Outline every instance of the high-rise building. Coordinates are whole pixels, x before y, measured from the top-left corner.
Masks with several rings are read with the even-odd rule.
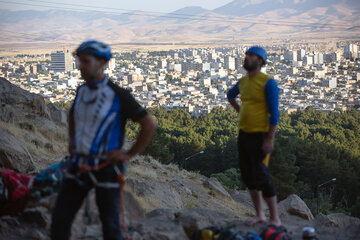
[[[111,71],[115,69],[115,58],[112,58],[106,63],[105,68],[106,69],[111,70]]]
[[[243,64],[243,60],[239,57],[236,57],[235,60],[235,69],[238,70],[242,69]]]
[[[313,63],[313,58],[310,56],[305,56],[303,59],[303,63],[306,65],[312,65]]]
[[[355,44],[349,44],[345,46],[344,51],[344,58],[349,59],[357,58],[357,57],[359,50],[359,46]]]
[[[320,65],[324,63],[324,58],[322,53],[315,53],[313,57],[313,64]]]
[[[72,71],[73,69],[73,58],[69,50],[63,50],[65,51],[60,51],[52,53],[51,54],[51,70],[53,70],[55,72],[65,72]]]
[[[305,55],[306,53],[304,49],[301,49],[297,51],[297,61],[301,61]]]
[[[339,52],[335,52],[333,53],[325,54],[324,57],[324,61],[328,63],[333,62],[337,62],[341,60],[341,56]]]
[[[33,65],[30,65],[30,72],[33,74],[37,74],[37,66],[35,64],[31,64]]]
[[[289,62],[297,61],[297,52],[295,51],[285,51],[284,58],[286,60],[291,61]]]
[[[234,58],[230,56],[226,56],[224,59],[224,65],[225,69],[231,70],[235,70],[235,60]]]

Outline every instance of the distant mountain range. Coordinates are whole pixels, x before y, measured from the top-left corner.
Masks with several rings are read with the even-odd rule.
[[[76,44],[86,39],[94,38],[113,43],[177,43],[240,42],[255,39],[294,39],[334,37],[343,38],[360,38],[360,0],[318,0],[314,1],[306,0],[235,0],[223,6],[210,11],[200,7],[186,7],[167,14],[162,14],[140,11],[122,12],[117,14],[113,11],[96,12],[92,11],[62,10],[34,11],[36,10],[16,11],[0,10],[0,47],[10,47],[23,44],[44,44],[53,43]]]

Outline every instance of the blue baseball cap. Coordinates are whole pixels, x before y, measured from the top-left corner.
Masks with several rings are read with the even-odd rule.
[[[253,46],[249,48],[246,52],[246,53],[249,52],[253,53],[262,58],[264,62],[265,65],[267,61],[267,53],[265,49],[261,47],[257,46]]]

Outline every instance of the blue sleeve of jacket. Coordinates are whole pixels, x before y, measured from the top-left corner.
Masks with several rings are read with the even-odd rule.
[[[279,92],[276,81],[273,79],[269,79],[265,86],[265,91],[267,103],[270,115],[270,124],[274,126],[277,126],[279,121]]]
[[[236,97],[239,93],[239,87],[238,89],[239,82],[239,80],[227,93],[227,99],[230,100],[236,98]]]

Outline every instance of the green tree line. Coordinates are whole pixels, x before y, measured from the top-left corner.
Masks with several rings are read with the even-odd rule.
[[[275,149],[271,156],[270,165],[272,179],[277,189],[280,201],[294,192],[304,199],[310,208],[315,212],[317,200],[321,200],[320,210],[325,213],[340,211],[360,217],[360,113],[355,111],[340,112],[336,111],[327,113],[315,110],[311,107],[289,114],[281,112],[279,125],[275,141]],[[216,176],[227,188],[238,189],[245,189],[238,168],[237,139],[238,131],[237,126],[238,116],[235,111],[229,108],[215,108],[208,114],[197,116],[192,116],[183,109],[166,110],[165,108],[152,108],[148,111],[155,117],[158,123],[158,129],[152,142],[144,153],[149,154],[166,164],[175,163],[181,167],[185,167],[185,158],[204,150],[204,154],[199,154],[187,160],[186,165],[186,170],[197,171],[207,176]],[[138,125],[131,123],[127,126],[127,132],[130,137],[134,137],[138,131]],[[317,186],[333,178],[337,178],[336,182],[329,183],[318,189]]]

